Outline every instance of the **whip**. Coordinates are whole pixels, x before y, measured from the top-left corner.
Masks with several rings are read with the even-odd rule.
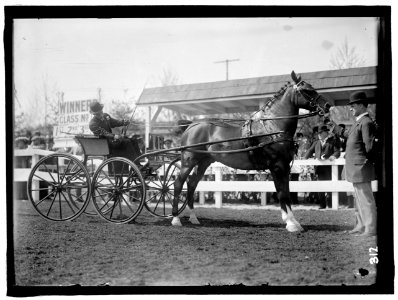
[[[128,119],[129,124],[125,125],[122,130],[121,132],[124,137],[126,136],[128,126],[129,126],[135,114],[137,107],[137,105],[136,105],[129,120]]]

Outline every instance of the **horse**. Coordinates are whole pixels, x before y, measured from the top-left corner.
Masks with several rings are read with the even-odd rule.
[[[187,196],[189,220],[192,224],[200,224],[194,211],[194,192],[205,171],[212,163],[217,161],[232,168],[247,170],[262,170],[269,169],[273,179],[281,209],[282,219],[286,224],[286,228],[290,233],[304,230],[293,215],[289,193],[289,184],[290,164],[293,160],[295,151],[293,137],[297,128],[298,118],[302,117],[299,113],[299,107],[311,111],[305,116],[323,115],[329,112],[330,104],[308,83],[303,80],[292,71],[291,76],[295,84],[288,83],[258,111],[251,115],[250,119],[245,122],[243,126],[239,126],[226,122],[205,121],[197,122],[186,122],[185,129],[181,137],[181,146],[196,145],[187,148],[181,152],[181,170],[174,183],[174,194],[172,212],[172,226],[182,226],[178,214],[178,204],[184,183],[187,183]]]

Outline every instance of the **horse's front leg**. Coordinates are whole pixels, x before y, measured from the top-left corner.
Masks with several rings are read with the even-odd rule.
[[[192,166],[194,165],[186,167],[182,166],[181,169],[180,173],[177,177],[174,183],[174,194],[172,210],[172,214],[173,218],[171,224],[174,226],[182,226],[180,219],[178,215],[178,205],[183,187],[184,183],[186,182],[191,171],[194,166]]]
[[[187,210],[189,214],[189,221],[193,224],[199,225],[200,223],[196,216],[195,212],[194,211],[194,195],[197,185],[204,175],[206,170],[206,169],[215,161],[210,158],[206,159],[202,159],[198,164],[198,166],[191,176],[187,182],[187,196],[188,206]]]
[[[280,202],[281,208],[282,219],[286,224],[286,229],[290,232],[298,232],[304,230],[294,216],[291,207],[290,195],[289,182],[289,168],[287,167],[283,168],[279,167],[275,167],[270,171],[273,177],[274,183],[277,193],[278,198]]]

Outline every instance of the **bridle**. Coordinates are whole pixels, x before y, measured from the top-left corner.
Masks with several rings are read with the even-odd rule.
[[[300,115],[282,116],[275,117],[261,118],[258,120],[264,121],[271,120],[286,119],[295,118],[300,119],[309,117],[317,115],[321,116],[325,116],[326,111],[330,105],[326,102],[324,106],[319,105],[318,101],[322,96],[316,92],[316,96],[312,97],[301,88],[300,87],[304,85],[305,81],[302,80],[292,86],[295,92],[295,96],[296,96],[294,100],[297,107],[297,99],[296,92],[299,92],[304,99],[309,102],[309,107],[316,107],[316,110],[309,113]],[[270,105],[270,104],[278,99],[274,96],[265,103],[261,108],[250,115],[250,120],[253,120],[253,116],[257,114],[258,112],[262,111],[266,114],[266,110]]]
[[[301,88],[300,87],[304,85],[306,81],[301,80],[293,86],[294,90],[300,93],[303,98],[307,101],[309,102],[310,107],[316,107],[316,111],[319,116],[324,116],[326,112],[330,106],[326,101],[324,106],[319,105],[318,101],[322,96],[316,92],[316,96],[312,97]]]

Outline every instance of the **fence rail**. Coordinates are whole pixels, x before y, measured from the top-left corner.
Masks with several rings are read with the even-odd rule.
[[[204,192],[214,192],[215,206],[219,208],[222,207],[222,192],[261,192],[261,205],[267,205],[266,192],[275,192],[274,181],[222,181],[222,175],[226,169],[231,169],[220,163],[215,163],[210,166],[210,172],[215,174],[215,181],[200,181],[196,189],[200,194],[200,203],[204,203]],[[332,179],[328,181],[290,181],[290,192],[332,192],[332,209],[338,209],[339,203],[338,192],[354,192],[352,184],[344,180],[338,180],[338,166],[345,164],[345,158],[340,158],[333,161],[320,161],[315,159],[301,160],[295,160],[293,164],[293,168],[300,166],[320,166],[318,165],[330,166],[332,170]],[[55,152],[37,149],[26,149],[22,150],[15,150],[14,154],[16,158],[30,157],[32,164],[29,168],[14,168],[14,182],[26,182],[28,178],[31,168],[38,162],[41,157],[54,153]],[[377,192],[377,181],[372,181],[372,191]]]

